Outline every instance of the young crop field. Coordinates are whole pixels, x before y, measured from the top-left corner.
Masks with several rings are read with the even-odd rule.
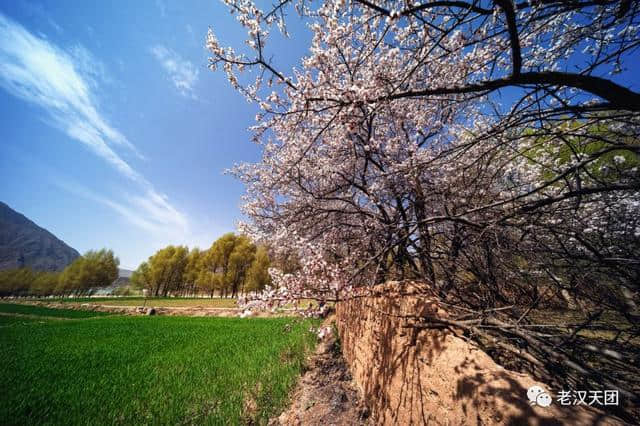
[[[0,371],[0,424],[192,424],[263,424],[286,405],[288,395],[302,368],[305,356],[313,346],[316,337],[308,331],[315,323],[310,320],[279,318],[262,319],[123,316],[61,320],[50,319],[38,320],[32,312],[29,317],[0,315],[0,339],[0,358],[3,362]],[[14,309],[2,304],[2,310]]]
[[[43,322],[45,321],[44,317],[33,317],[13,315],[0,315],[0,327],[2,327],[17,324],[24,324],[32,322]]]
[[[157,298],[148,298],[146,301],[146,306],[163,307],[194,307],[217,308],[236,308],[237,304],[236,299],[228,298],[191,298],[169,297],[159,297]],[[142,297],[81,297],[79,298],[58,298],[44,299],[49,302],[76,303],[86,303],[119,306],[142,306],[146,300]]]
[[[45,307],[19,304],[0,303],[0,315],[6,316],[10,315],[18,317],[24,316],[29,317],[65,318],[69,319],[76,318],[87,318],[110,315],[109,313],[73,310],[69,309],[54,309]]]

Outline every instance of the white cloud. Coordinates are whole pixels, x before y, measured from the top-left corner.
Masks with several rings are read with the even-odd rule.
[[[169,75],[173,83],[182,95],[191,97],[195,99],[194,87],[198,80],[199,70],[189,61],[184,59],[176,52],[161,45],[157,45],[151,48],[151,52],[159,62],[164,69]]]
[[[145,212],[145,218],[155,224],[162,226],[166,224],[172,224],[173,228],[180,230],[185,235],[188,231],[188,222],[185,216],[171,205],[168,201],[168,197],[149,188],[144,194],[129,197],[130,202],[138,211]]]
[[[99,89],[99,82],[107,79],[104,67],[83,46],[75,46],[66,51],[43,38],[34,35],[19,24],[0,14],[0,86],[14,96],[41,107],[45,112],[49,121],[71,138],[80,142],[109,164],[120,174],[136,184],[130,188],[128,194],[123,194],[124,201],[119,201],[97,194],[86,188],[68,184],[58,185],[71,192],[109,207],[131,223],[152,233],[179,235],[188,231],[188,221],[185,215],[172,206],[165,195],[158,193],[148,181],[117,153],[116,149],[123,149],[143,158],[129,140],[103,117],[98,108],[94,91]],[[138,188],[138,195],[129,195]]]
[[[98,112],[92,91],[97,85],[97,80],[105,71],[87,50],[80,46],[76,46],[68,53],[42,38],[35,36],[20,25],[0,14],[0,86],[13,95],[44,108],[57,126],[71,137],[83,143],[118,169],[124,172],[123,161],[111,146],[122,146],[141,157],[133,145],[116,129],[111,126]],[[128,170],[129,177],[135,177]]]
[[[82,185],[58,179],[52,183],[68,192],[94,202],[104,205],[120,215],[126,221],[133,225],[146,231],[155,238],[174,240],[181,240],[190,233],[189,223],[187,217],[172,206],[168,201],[166,195],[161,194],[150,188],[137,195],[126,193],[121,194],[126,202],[118,201],[113,198],[99,194]]]

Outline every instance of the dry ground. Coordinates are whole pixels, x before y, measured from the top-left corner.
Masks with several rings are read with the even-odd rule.
[[[270,426],[303,426],[356,425],[372,425],[368,410],[363,402],[341,354],[340,343],[334,331],[319,343],[314,354],[308,362],[308,369],[299,380],[292,395],[292,402],[288,409],[279,416],[270,421]],[[329,320],[324,323],[325,327],[333,322]]]
[[[147,299],[146,306],[163,307],[187,307],[220,308],[236,308],[237,304],[235,299],[227,298],[151,298]],[[87,298],[75,299],[71,298],[67,299],[54,299],[55,302],[75,304],[84,303],[112,306],[141,306],[146,303],[144,298],[118,298],[113,297],[109,298]]]

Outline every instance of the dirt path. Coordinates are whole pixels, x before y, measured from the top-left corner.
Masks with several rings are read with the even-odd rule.
[[[188,307],[156,307],[151,304],[137,306],[119,305],[112,305],[97,303],[84,303],[33,301],[23,301],[18,303],[57,309],[81,310],[90,311],[105,312],[117,314],[132,315],[146,315],[151,308],[154,315],[187,316],[221,316],[228,317],[240,315],[241,310],[237,308]]]
[[[183,306],[176,307],[160,306],[154,306],[152,302],[147,302],[146,306],[114,305],[98,303],[79,302],[75,303],[71,302],[24,301],[12,301],[11,303],[45,307],[55,309],[79,310],[103,312],[125,315],[147,315],[152,308],[154,315],[181,316],[212,317],[234,317],[238,316],[242,313],[242,309],[238,308],[231,308],[209,307],[195,306],[191,307]],[[297,315],[294,309],[283,309],[277,312],[263,311],[254,312],[251,317],[276,317]]]
[[[269,426],[293,426],[367,425],[373,424],[369,419],[369,412],[361,399],[359,394],[341,354],[339,343],[336,339],[333,332],[318,344],[316,351],[309,363],[309,368],[299,380],[294,391],[290,407],[278,417],[270,421]],[[325,327],[330,323],[325,322]]]

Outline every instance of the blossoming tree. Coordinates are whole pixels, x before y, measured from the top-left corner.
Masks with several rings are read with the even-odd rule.
[[[317,3],[282,0],[266,11],[247,0],[225,1],[247,33],[246,48],[224,47],[212,31],[207,35],[211,69],[222,68],[232,86],[261,108],[252,131],[264,154],[260,163],[239,165],[233,171],[247,186],[244,209],[251,220],[245,230],[256,239],[267,239],[276,250],[296,253],[300,266],[294,273],[272,270],[274,288],[254,298],[267,307],[304,298],[341,301],[389,279],[423,280],[453,315],[449,325],[465,329],[468,336],[493,342],[551,377],[573,380],[586,377],[623,388],[623,379],[596,370],[576,357],[577,330],[598,319],[604,309],[614,310],[634,325],[626,333],[637,336],[640,271],[640,146],[639,142],[640,94],[624,81],[639,44],[640,5],[627,0],[522,1],[502,0],[435,1],[327,0]],[[313,39],[299,69],[289,71],[277,68],[268,46],[273,30],[287,35],[287,15],[293,8],[308,24]],[[588,318],[569,337],[540,332],[530,312],[567,302]],[[249,79],[245,71],[252,70],[257,78]],[[418,318],[425,326],[434,319]]]

